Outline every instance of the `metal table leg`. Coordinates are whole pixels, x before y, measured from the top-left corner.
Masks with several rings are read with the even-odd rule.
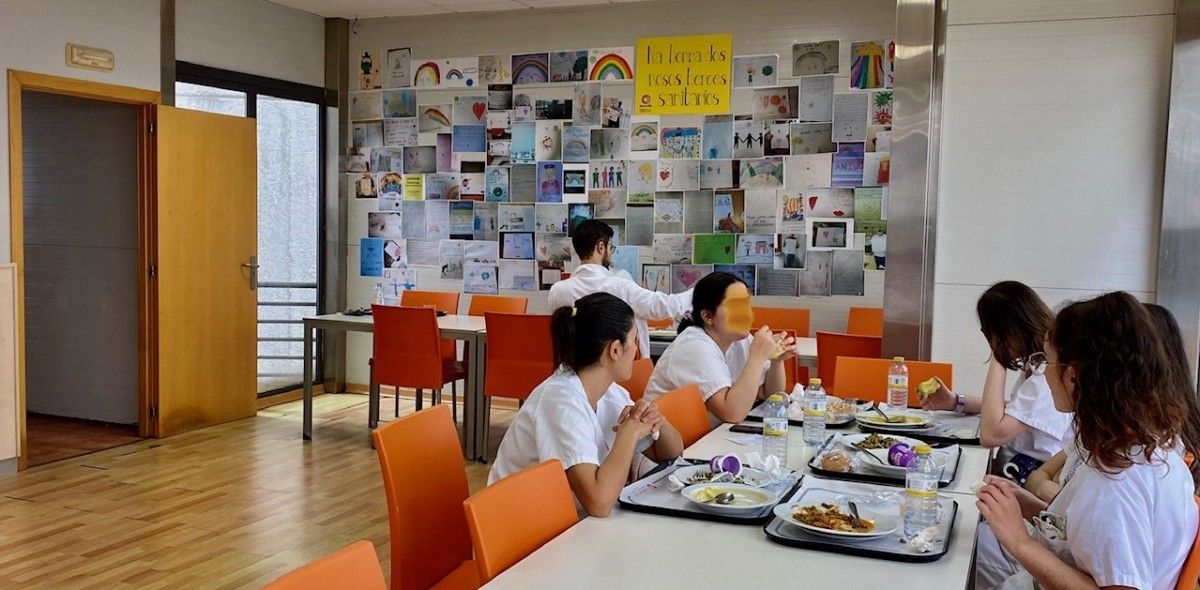
[[[303,404],[303,431],[302,435],[304,440],[311,440],[312,436],[313,402],[313,334],[314,330],[306,320],[303,325]]]
[[[463,401],[464,456],[469,460],[475,460],[477,453],[476,415],[478,411],[478,399],[481,388],[481,381],[479,377],[478,367],[484,357],[480,353],[479,338],[477,332],[465,341],[469,343],[468,350],[468,369]]]

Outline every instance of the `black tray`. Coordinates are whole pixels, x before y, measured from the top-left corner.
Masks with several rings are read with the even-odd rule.
[[[933,434],[921,429],[912,429],[901,432],[893,429],[881,428],[863,424],[858,424],[858,429],[865,433],[877,433],[885,435],[899,435],[917,439],[930,443],[933,447],[950,445],[954,444],[980,446],[980,440],[978,437],[972,438],[958,438]]]
[[[949,518],[945,520],[946,534],[940,552],[920,553],[898,550],[889,551],[878,543],[870,541],[862,542],[847,542],[808,533],[781,519],[773,517],[763,528],[765,535],[773,542],[786,546],[909,563],[930,563],[938,560],[948,553],[953,541],[954,525],[957,517],[958,505],[957,501],[947,496],[939,496],[939,501],[945,509],[949,508]],[[788,495],[786,502],[791,503],[803,490],[797,489]],[[904,546],[896,543],[896,550]]]
[[[743,525],[762,525],[775,517],[769,509],[764,516],[752,517],[736,517],[696,511],[679,510],[663,507],[642,505],[628,502],[623,499],[619,499],[619,507],[633,511],[689,519]],[[804,477],[799,474],[796,483],[783,493],[779,498],[790,498],[800,486]],[[670,467],[672,463],[663,463],[637,481],[641,481],[657,474]],[[683,459],[694,465],[704,465],[710,462],[706,460],[694,459]]]
[[[808,463],[809,472],[825,478],[870,483],[903,488],[906,484],[904,480],[900,480],[880,474],[831,471],[820,468],[817,460],[833,442],[834,437],[830,437],[813,456]],[[945,480],[939,479],[938,488],[944,488],[954,481],[962,461],[962,449],[958,448],[958,456],[955,460],[954,469],[949,479]]]

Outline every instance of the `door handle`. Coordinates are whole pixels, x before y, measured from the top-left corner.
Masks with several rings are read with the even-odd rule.
[[[251,256],[248,261],[241,263],[241,267],[250,269],[250,275],[251,282],[250,286],[252,291],[257,289],[258,270],[260,266],[257,262],[257,256]]]

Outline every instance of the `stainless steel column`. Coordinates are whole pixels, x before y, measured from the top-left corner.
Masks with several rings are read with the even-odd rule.
[[[329,105],[326,118],[328,133],[326,151],[327,188],[324,204],[324,231],[322,236],[324,261],[324,313],[333,313],[345,310],[347,306],[347,222],[348,190],[338,165],[340,155],[345,154],[349,146],[348,89],[350,78],[348,52],[349,20],[329,17],[326,22],[325,57],[325,86],[328,98],[337,100]],[[326,392],[342,392],[346,385],[346,331],[326,331],[322,341],[324,386]]]

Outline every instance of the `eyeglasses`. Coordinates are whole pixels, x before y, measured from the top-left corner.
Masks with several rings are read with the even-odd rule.
[[[1053,365],[1066,365],[1066,363],[1056,362],[1049,362],[1044,352],[1037,352],[1030,355],[1026,358],[1017,362],[1021,369],[1026,370],[1032,375],[1043,376],[1048,366]]]

